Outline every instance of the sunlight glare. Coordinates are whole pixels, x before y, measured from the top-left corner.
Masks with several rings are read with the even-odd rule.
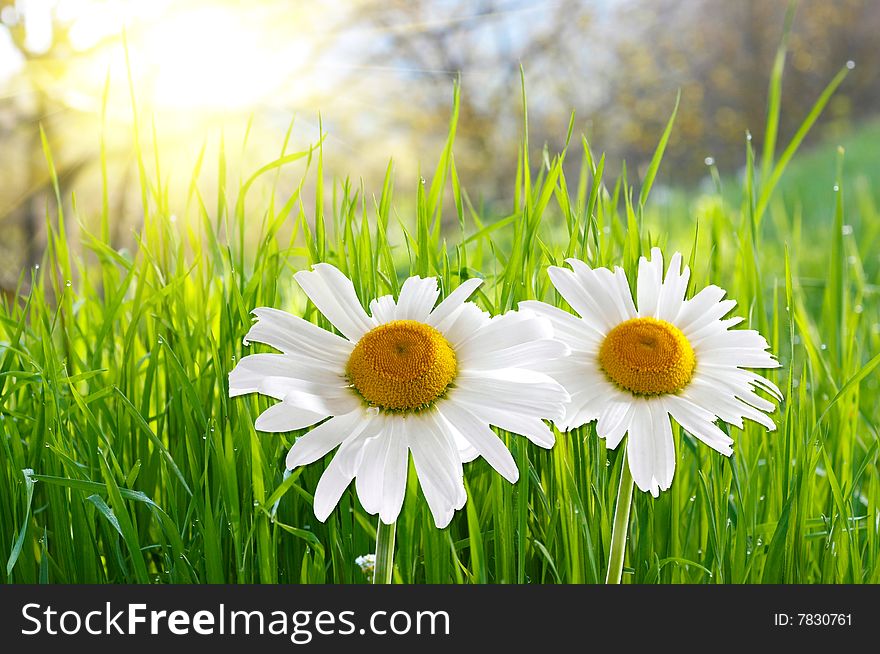
[[[177,109],[222,110],[245,109],[268,98],[278,83],[278,75],[272,63],[273,57],[265,48],[258,32],[239,20],[233,12],[217,8],[205,7],[183,13],[175,13],[145,31],[137,41],[132,39],[130,46],[135,68],[141,70],[153,106]]]

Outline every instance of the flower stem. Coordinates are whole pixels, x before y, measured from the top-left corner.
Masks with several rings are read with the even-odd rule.
[[[376,554],[373,581],[373,584],[391,584],[393,575],[393,563],[395,539],[396,523],[386,524],[379,519],[378,524],[376,542]]]
[[[623,570],[634,484],[628,461],[624,458],[621,468],[621,474],[619,483],[609,558],[606,580],[606,584],[620,584]],[[621,455],[625,457],[627,451],[623,450]]]

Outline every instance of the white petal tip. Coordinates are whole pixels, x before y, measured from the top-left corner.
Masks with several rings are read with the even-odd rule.
[[[289,451],[285,461],[286,468],[289,472],[301,465],[301,461],[299,461],[299,457],[294,453],[294,446]]]
[[[438,520],[435,516],[435,526],[439,529],[444,529],[448,526],[451,521],[453,514],[451,513],[447,516],[445,516]]]

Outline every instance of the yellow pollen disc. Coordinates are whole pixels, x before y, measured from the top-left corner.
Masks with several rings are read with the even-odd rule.
[[[411,320],[398,320],[381,325],[366,333],[354,347],[347,365],[347,376],[352,385],[369,404],[384,409],[395,411],[417,410],[429,406],[444,393],[456,374],[456,359],[454,351],[442,334],[429,325]]]
[[[648,396],[677,393],[691,381],[695,365],[694,350],[685,336],[677,327],[665,321],[653,318],[645,317],[631,319],[617,325],[606,336],[599,349],[599,362],[606,375],[620,387],[636,395]]]

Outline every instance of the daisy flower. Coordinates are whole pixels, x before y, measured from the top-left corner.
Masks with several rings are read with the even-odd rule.
[[[781,401],[781,392],[772,382],[745,368],[776,368],[780,364],[767,352],[768,342],[755,330],[732,330],[743,318],[724,318],[737,302],[723,299],[726,291],[711,284],[689,299],[684,299],[690,273],[679,252],[673,255],[664,279],[662,252],[654,247],[650,259],[640,258],[635,304],[623,269],[592,268],[578,259],[567,259],[571,268],[549,267],[552,284],[580,317],[540,302],[525,301],[519,305],[551,320],[557,336],[569,346],[571,355],[541,368],[560,382],[572,396],[563,419],[556,424],[562,430],[573,429],[595,420],[598,435],[614,450],[628,433],[628,464],[637,488],[657,496],[672,483],[676,461],[670,416],[693,436],[726,457],[732,455],[732,439],[716,425],[718,419],[743,429],[743,419],[750,419],[773,431],[776,424],[765,414],[775,410],[775,405],[755,392],[759,389]]]
[[[286,458],[287,469],[312,463],[338,447],[315,490],[314,505],[315,517],[324,522],[353,478],[362,507],[388,525],[396,520],[404,499],[410,452],[422,490],[438,528],[444,528],[466,501],[462,464],[481,456],[508,481],[517,481],[519,472],[511,454],[490,425],[518,434],[547,449],[555,439],[542,418],[562,419],[568,394],[556,380],[534,369],[540,362],[566,355],[566,346],[553,338],[552,322],[523,310],[492,317],[467,300],[482,280],[468,279],[435,307],[439,294],[436,278],[409,277],[403,284],[396,303],[390,294],[371,301],[369,316],[359,302],[352,282],[334,266],[322,263],[294,275],[297,282],[321,313],[340,331],[341,337],[291,314],[271,308],[256,308],[257,321],[244,338],[280,349],[281,354],[255,354],[243,358],[229,376],[230,397],[255,392],[281,400],[256,418],[257,431],[282,432],[318,425],[295,441]]]

